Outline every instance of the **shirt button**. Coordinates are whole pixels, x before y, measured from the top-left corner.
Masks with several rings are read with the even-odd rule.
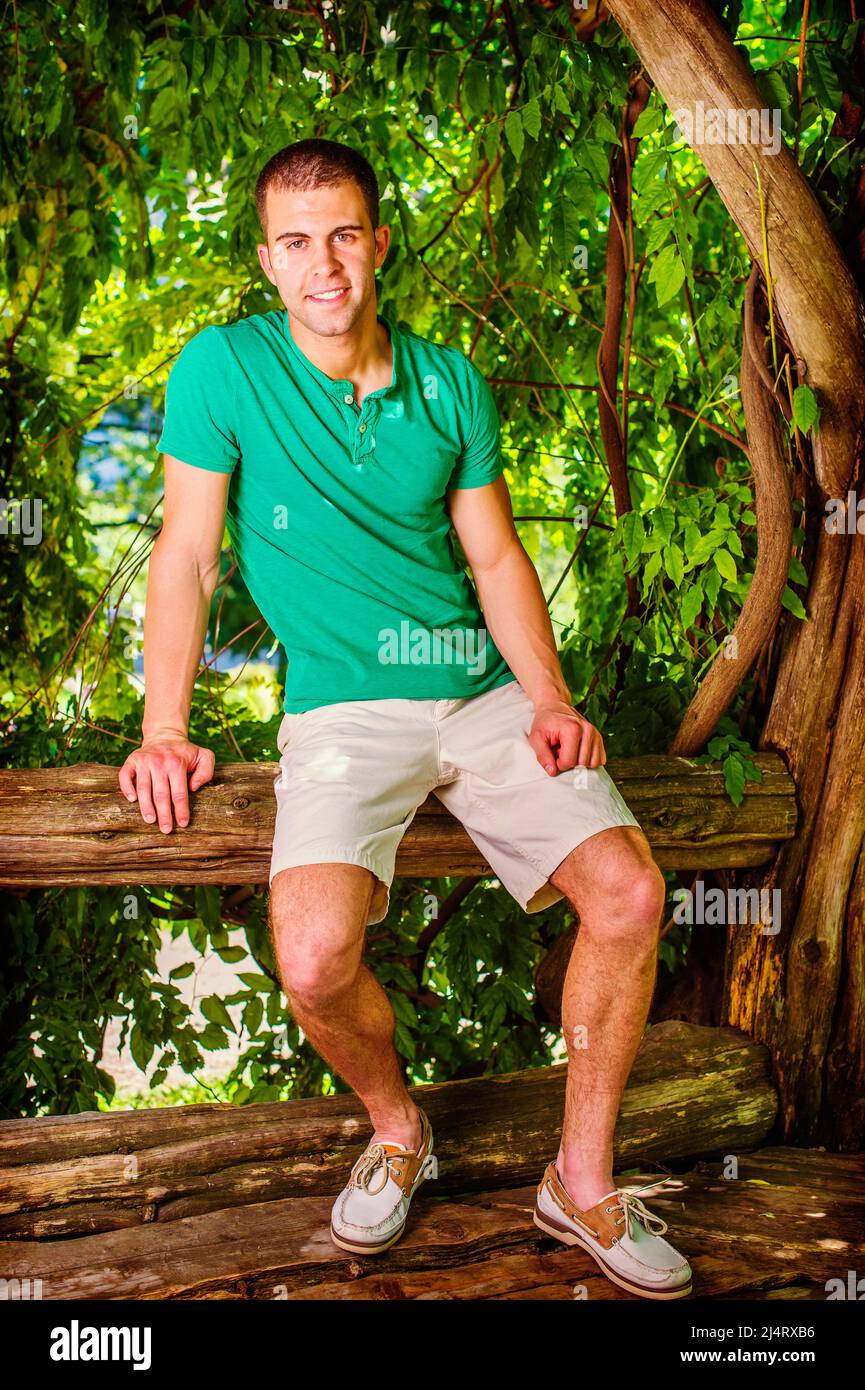
[[[344,397],[344,402],[349,405],[354,404],[354,397],[350,394],[346,394]]]
[[[361,423],[358,428],[360,433],[364,433],[367,427],[365,423]]]

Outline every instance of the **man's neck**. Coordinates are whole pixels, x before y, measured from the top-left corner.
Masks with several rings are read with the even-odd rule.
[[[349,333],[336,336],[319,335],[309,330],[289,313],[289,324],[292,336],[296,344],[311,362],[333,380],[350,380],[353,386],[358,404],[368,392],[391,384],[393,361],[392,349],[387,329],[378,321],[376,303],[371,301],[364,316]]]

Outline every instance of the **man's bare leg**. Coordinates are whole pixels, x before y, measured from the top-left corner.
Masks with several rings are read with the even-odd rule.
[[[602,831],[574,849],[549,880],[563,891],[579,915],[580,925],[564,982],[562,1022],[568,1057],[565,1109],[557,1166],[561,1181],[576,1204],[585,1211],[614,1189],[612,1148],[615,1125],[625,1085],[644,1032],[656,979],[659,935],[666,886],[642,831],[630,826]]]
[[[414,1150],[421,1139],[420,1115],[408,1092],[394,1045],[395,1015],[386,993],[362,959],[367,917],[375,882],[372,872],[357,865],[328,863],[281,870],[273,879],[269,901],[269,920],[281,982],[295,1019],[317,1051],[358,1095],[368,1112],[374,1128],[373,1139],[397,1141]]]

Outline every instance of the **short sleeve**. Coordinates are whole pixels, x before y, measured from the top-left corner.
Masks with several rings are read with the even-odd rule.
[[[194,336],[182,349],[171,370],[166,390],[164,423],[156,449],[194,466],[230,474],[241,457],[232,422],[234,397],[230,382],[231,361],[220,328],[210,325]]]
[[[469,358],[464,358],[468,370],[469,396],[471,411],[462,451],[454,466],[448,488],[475,488],[490,483],[502,474],[504,466],[500,446],[500,424],[498,412],[491,390],[482,373]]]

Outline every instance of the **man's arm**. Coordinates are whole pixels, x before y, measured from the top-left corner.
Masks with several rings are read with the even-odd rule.
[[[575,710],[561,670],[546,602],[536,571],[519,538],[514,525],[509,492],[503,476],[484,486],[449,490],[448,503],[451,519],[473,574],[485,620],[496,645],[536,708],[529,740],[540,762],[551,775],[578,765],[594,768],[607,762],[600,733]]]
[[[165,486],[162,523],[149,560],[144,632],[145,701],[141,748],[130,754],[119,774],[119,786],[130,801],[137,798],[144,821],[158,820],[161,831],[172,830],[172,802],[179,826],[189,821],[188,788],[195,791],[212,777],[215,763],[213,752],[188,742],[187,733],[192,693],[204,645],[211,602],[217,584],[230,475],[189,465],[164,454]]]

